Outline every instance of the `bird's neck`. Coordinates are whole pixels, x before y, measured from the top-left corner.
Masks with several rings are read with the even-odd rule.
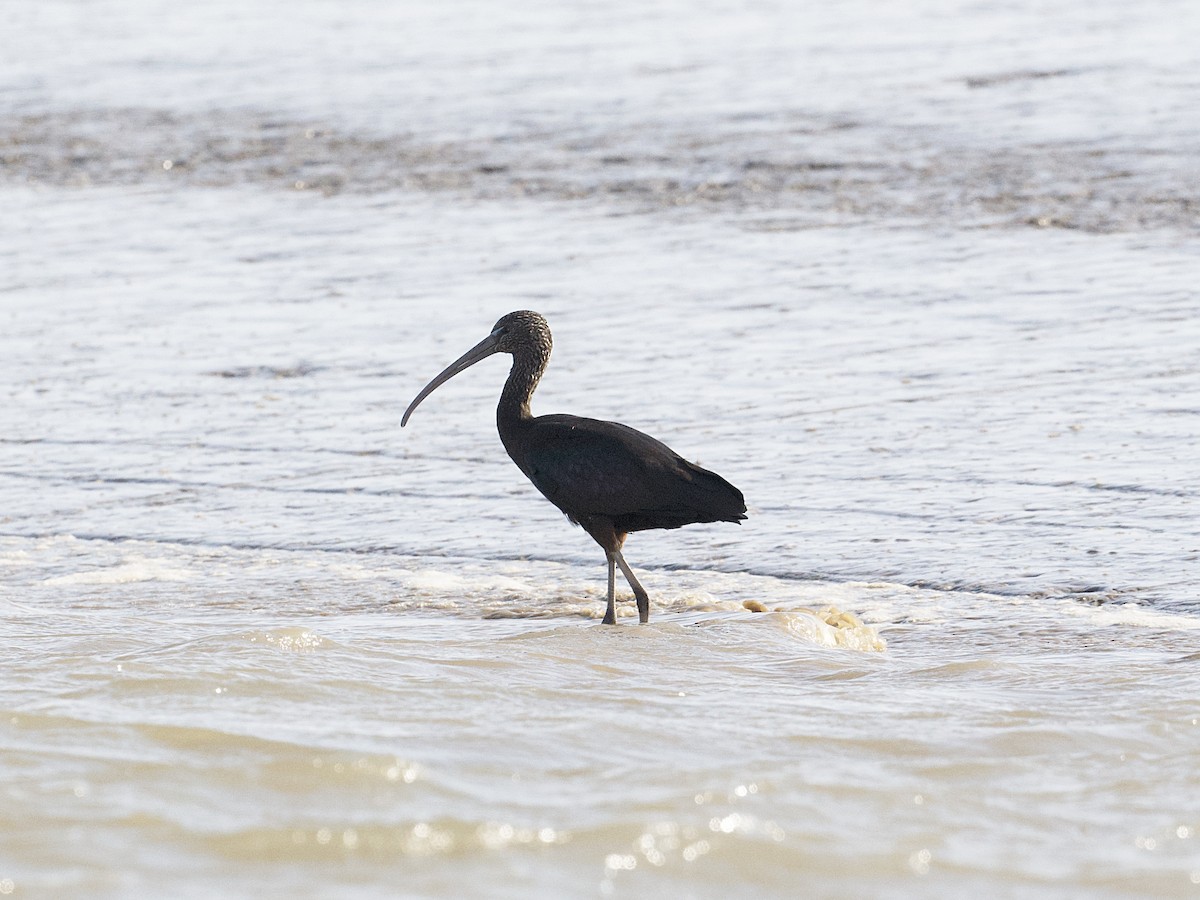
[[[508,435],[515,433],[533,419],[530,404],[533,393],[549,361],[550,348],[538,346],[525,349],[514,355],[512,366],[497,408],[497,424],[503,440],[508,444]]]

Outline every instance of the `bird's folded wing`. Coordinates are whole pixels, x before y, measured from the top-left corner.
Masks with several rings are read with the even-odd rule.
[[[528,475],[539,490],[556,505],[572,516],[604,515],[610,517],[657,509],[670,504],[670,497],[664,495],[675,478],[691,478],[681,459],[666,445],[634,429],[615,423],[565,416],[560,418],[548,416],[536,420],[534,434],[526,454],[529,467]]]

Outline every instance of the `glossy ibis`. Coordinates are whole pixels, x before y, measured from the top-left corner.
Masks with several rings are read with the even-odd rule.
[[[649,598],[622,555],[621,549],[629,532],[651,529],[671,529],[694,523],[743,520],[746,510],[742,492],[715,473],[688,462],[660,441],[622,424],[568,415],[532,416],[530,408],[531,397],[549,361],[553,340],[546,320],[534,311],[515,311],[501,318],[487,337],[440,373],[417,395],[403,415],[402,428],[420,402],[448,379],[494,353],[510,353],[514,359],[497,408],[497,428],[508,454],[542,494],[585,531],[605,550],[608,567],[608,592],[604,624],[615,624],[615,566],[619,566],[635,594],[641,624],[649,620]]]

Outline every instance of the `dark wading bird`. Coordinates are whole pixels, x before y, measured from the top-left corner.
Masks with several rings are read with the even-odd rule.
[[[530,410],[531,397],[551,355],[552,339],[546,319],[534,311],[516,311],[501,318],[487,337],[440,373],[414,399],[402,417],[402,428],[420,402],[448,379],[494,353],[510,353],[514,359],[497,408],[498,431],[508,454],[538,490],[573,522],[581,526],[605,550],[608,567],[608,586],[605,624],[615,624],[615,566],[619,566],[635,594],[641,624],[649,621],[649,597],[620,553],[628,533],[650,529],[674,529],[688,524],[721,521],[738,522],[747,516],[742,492],[719,476],[685,460],[660,441],[622,424],[562,414],[533,417]]]

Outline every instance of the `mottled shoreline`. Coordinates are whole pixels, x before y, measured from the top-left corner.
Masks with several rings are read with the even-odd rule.
[[[0,183],[49,186],[234,187],[363,194],[393,191],[445,192],[476,200],[522,197],[552,201],[602,201],[644,212],[677,207],[744,217],[743,224],[753,229],[782,230],[863,223],[976,228],[1059,228],[1104,233],[1170,229],[1190,234],[1200,230],[1200,157],[1176,150],[1070,141],[984,148],[952,143],[944,132],[868,125],[851,119],[782,112],[772,117],[711,123],[707,135],[648,124],[612,132],[515,133],[485,138],[440,141],[421,134],[371,134],[317,120],[294,120],[255,110],[188,112],[133,108],[67,110],[16,117],[0,125]]]

